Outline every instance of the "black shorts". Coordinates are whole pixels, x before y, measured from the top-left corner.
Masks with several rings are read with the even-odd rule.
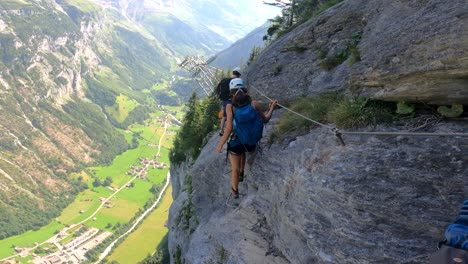
[[[255,151],[256,147],[256,145],[247,145],[239,144],[235,146],[228,146],[228,152],[232,155],[239,155],[247,152],[251,152]]]
[[[227,116],[226,111],[226,107],[228,104],[232,104],[232,101],[230,100],[223,100],[222,103],[223,114],[223,118],[226,118]]]

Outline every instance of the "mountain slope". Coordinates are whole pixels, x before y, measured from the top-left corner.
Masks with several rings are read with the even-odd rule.
[[[125,129],[131,123],[145,119],[158,99],[150,96],[152,87],[155,83],[171,80],[177,57],[182,58],[189,49],[178,43],[180,50],[172,51],[172,39],[160,41],[142,26],[127,19],[116,9],[86,0],[33,1],[27,0],[9,0],[0,2],[0,107],[3,111],[0,120],[0,239],[45,225],[62,210],[86,184],[69,178],[69,174],[91,164],[107,164],[117,155],[130,147],[116,127]],[[118,107],[117,98],[122,96],[136,100],[137,107],[122,120],[115,111]],[[220,37],[215,34],[204,33],[210,45],[190,48],[198,53],[207,50],[216,50],[216,45],[212,46],[210,37],[214,34],[220,42]]]
[[[212,66],[225,69],[231,68],[231,69],[245,64],[248,60],[252,50],[255,46],[256,47],[262,48],[265,44],[263,40],[263,36],[267,34],[266,33],[270,23],[266,23],[248,34],[243,38],[235,42],[231,46],[224,50],[216,54],[216,57],[211,63]]]
[[[139,21],[146,29],[169,49],[173,54],[178,56],[200,54],[205,55],[212,54],[226,47],[229,43],[226,39],[204,27],[200,26],[193,26],[185,22],[170,14],[147,13],[143,13]],[[180,33],[174,35],[175,31]]]
[[[156,14],[154,13],[170,14],[195,28],[203,27],[207,32],[210,31],[214,32],[231,42],[238,40],[262,24],[268,19],[273,17],[279,12],[278,8],[266,5],[259,1],[243,0],[223,0],[219,1],[213,0],[110,0],[92,0],[116,9],[127,18],[133,21],[140,21],[142,16],[146,13]]]
[[[1,70],[0,82],[2,115],[0,119],[1,129],[1,163],[2,175],[0,179],[1,191],[0,238],[2,238],[44,225],[73,199],[73,195],[83,188],[83,184],[68,178],[68,174],[79,169],[82,165],[97,162],[108,162],[117,154],[128,148],[127,144],[123,136],[115,130],[97,106],[84,99],[87,92],[83,75],[87,75],[98,66],[98,58],[89,46],[84,45],[99,27],[99,21],[93,20],[77,23],[58,6],[48,2],[28,2],[16,1],[14,5],[2,5],[2,43],[9,44],[1,46],[0,66]],[[86,14],[91,18],[94,11]],[[23,16],[28,16],[30,20],[25,20]]]

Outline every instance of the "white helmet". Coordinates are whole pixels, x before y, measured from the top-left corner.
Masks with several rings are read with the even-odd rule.
[[[234,89],[238,89],[245,88],[245,84],[243,80],[240,78],[235,78],[231,80],[229,86],[231,90]]]
[[[234,73],[232,74],[235,74],[239,76],[241,76],[241,69],[239,67],[235,67],[237,68],[234,68],[232,72]]]

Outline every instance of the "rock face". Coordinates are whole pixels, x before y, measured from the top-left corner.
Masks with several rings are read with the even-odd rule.
[[[341,146],[330,132],[323,129],[314,129],[308,134],[288,143],[277,143],[267,147],[264,141],[263,153],[257,155],[249,168],[245,182],[240,184],[240,206],[232,208],[225,204],[230,187],[229,166],[225,161],[224,155],[215,153],[215,146],[219,136],[213,136],[193,166],[172,175],[174,180],[190,177],[179,192],[174,192],[175,201],[170,210],[170,231],[169,238],[172,263],[185,259],[186,263],[418,263],[427,263],[427,256],[436,250],[437,242],[442,239],[445,227],[454,220],[461,203],[468,194],[466,179],[468,172],[468,147],[466,138],[385,137],[365,136],[346,136],[347,147]],[[468,125],[464,123],[443,123],[434,128],[433,132],[454,132],[467,131]]]
[[[173,263],[360,263],[427,263],[429,254],[435,251],[446,226],[453,221],[464,198],[468,196],[467,180],[468,170],[468,139],[459,137],[359,136],[344,135],[346,146],[341,146],[328,130],[319,127],[289,141],[268,143],[272,125],[268,125],[262,141],[263,150],[250,159],[245,182],[239,185],[241,196],[237,207],[226,206],[230,188],[230,164],[225,162],[225,154],[214,153],[219,136],[212,136],[197,160],[171,169],[174,201],[170,211],[169,247]],[[282,101],[290,101],[302,95],[312,95],[327,91],[342,91],[354,95],[364,95],[383,100],[421,101],[440,104],[464,103],[468,101],[466,82],[467,70],[466,36],[454,32],[466,32],[467,6],[461,1],[358,1],[344,1],[272,43],[249,69],[246,75],[250,86]],[[355,36],[362,37],[357,46],[362,60],[351,66],[349,60],[325,70],[323,62],[348,47]],[[468,123],[463,118],[459,121],[443,121],[426,132],[468,132]],[[380,131],[402,131],[405,124],[396,123],[393,127],[376,127]],[[284,112],[280,110],[274,114],[273,125]]]
[[[388,101],[407,101],[439,104],[468,103],[468,54],[466,48],[468,41],[468,7],[465,1],[446,1],[436,0],[414,1],[372,1],[358,0],[343,2],[305,23],[290,33],[286,34],[270,45],[255,63],[249,68],[248,81],[254,87],[283,100],[292,100],[298,96],[306,94],[315,94],[330,90],[345,90],[352,95],[361,95]],[[353,39],[357,34],[362,38],[357,47],[362,60],[350,66],[350,59],[329,70],[324,69],[323,64],[324,60],[332,58],[347,47]]]

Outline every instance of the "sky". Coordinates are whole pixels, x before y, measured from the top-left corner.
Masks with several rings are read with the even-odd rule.
[[[281,9],[277,7],[272,6],[263,4],[263,0],[224,0],[230,3],[228,4],[234,7],[233,9],[241,13],[234,13],[234,16],[237,16],[239,18],[239,22],[242,26],[243,35],[245,35],[253,30],[258,27],[262,25],[269,19],[273,18],[277,15],[281,13]]]
[[[257,9],[258,19],[260,21],[258,25],[256,26],[259,26],[263,24],[266,20],[274,17],[279,14],[280,14],[281,10],[280,8],[267,5],[263,4],[263,0],[251,0],[251,2],[255,4],[255,9]]]
[[[232,42],[244,36],[253,30],[263,25],[269,19],[273,18],[281,12],[281,8],[263,4],[263,0],[144,0],[147,7],[153,7],[156,11],[161,9],[173,14],[181,20],[190,21],[196,21],[204,25]]]

